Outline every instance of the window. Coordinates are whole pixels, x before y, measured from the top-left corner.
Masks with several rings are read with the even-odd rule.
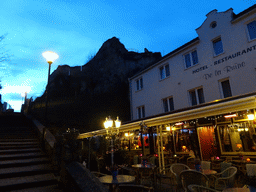
[[[196,89],[190,90],[189,93],[190,101],[192,106],[199,104],[201,104],[205,102],[204,98],[203,89],[204,88],[198,88]]]
[[[160,76],[161,80],[166,78],[166,77],[170,76],[169,64],[166,65],[161,67],[160,68]]]
[[[186,68],[188,68],[198,63],[198,61],[197,50],[195,50],[189,53],[184,55],[185,60]]]
[[[145,107],[143,106],[139,107],[137,109],[138,116],[138,119],[144,118],[145,116]]]
[[[222,81],[221,84],[223,95],[224,98],[231,97],[232,95],[231,89],[230,85],[229,80],[224,80],[226,81]]]
[[[247,24],[248,33],[249,33],[250,40],[256,39],[256,20],[252,21],[251,23]]]
[[[163,104],[164,112],[174,111],[172,110],[174,110],[174,106],[173,97],[171,97],[163,99]]]
[[[213,41],[213,47],[215,55],[219,55],[219,54],[223,53],[223,47],[221,38],[219,38]]]
[[[143,87],[143,79],[141,78],[136,80],[136,85],[137,91],[142,89]]]

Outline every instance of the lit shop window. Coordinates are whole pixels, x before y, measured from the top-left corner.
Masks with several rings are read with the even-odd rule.
[[[186,68],[188,68],[192,66],[197,64],[198,62],[197,50],[193,51],[189,53],[184,55]]]
[[[138,106],[137,111],[138,119],[144,118],[145,116],[145,107],[143,106],[139,107]]]
[[[248,32],[249,34],[250,40],[256,39],[256,20],[253,21],[248,24],[247,25]]]
[[[137,79],[136,82],[136,89],[137,91],[142,89],[143,87],[143,79],[141,78],[139,79]]]
[[[246,122],[242,122],[244,123],[236,123],[232,125],[233,126],[227,125],[219,126],[218,129],[220,137],[222,151],[225,152],[255,152],[256,150],[256,136],[255,131],[254,124]]]
[[[167,77],[171,76],[170,75],[169,64],[168,64],[166,65],[165,65],[161,67],[160,68],[160,78],[161,80],[166,78]]]
[[[204,103],[205,102],[204,97],[203,88],[198,88],[196,89],[190,90],[189,93],[190,101],[192,106]]]
[[[171,97],[163,99],[163,104],[164,112],[174,111],[172,110],[174,110],[174,106],[173,97]]]
[[[223,53],[223,46],[221,38],[219,38],[213,41],[213,45],[214,53],[216,56],[222,53]]]

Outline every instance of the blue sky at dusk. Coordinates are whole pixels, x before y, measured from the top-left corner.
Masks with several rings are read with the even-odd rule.
[[[144,52],[144,47],[153,52],[161,52],[163,56],[182,45],[191,40],[197,36],[195,29],[199,27],[206,18],[206,14],[216,8],[220,13],[230,8],[237,14],[256,3],[252,0],[236,0],[228,1],[214,0],[216,1],[203,0],[199,1],[195,0],[161,0],[157,1],[119,0],[95,0],[91,1],[77,0],[1,0],[0,25],[0,35],[7,34],[6,39],[2,42],[5,48],[2,52],[7,50],[9,55],[12,55],[10,63],[0,63],[0,76],[2,87],[2,102],[7,101],[17,113],[21,108],[23,92],[28,91],[28,98],[33,97],[33,99],[42,95],[46,87],[48,71],[48,64],[42,56],[43,51],[55,51],[60,57],[52,64],[51,73],[60,65],[67,64],[71,66],[80,66],[85,64],[90,56],[95,54],[106,40],[114,36],[120,39],[120,42],[129,50],[140,52]]]

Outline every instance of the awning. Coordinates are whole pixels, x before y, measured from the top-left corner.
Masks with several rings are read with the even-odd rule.
[[[206,117],[213,116],[230,113],[256,108],[256,95],[255,93],[252,97],[251,93],[250,96],[227,101],[225,102],[220,102],[216,101],[216,105],[214,102],[213,104],[200,107],[194,109],[186,110],[180,112],[168,114],[160,116],[150,118],[150,117],[143,120],[146,126],[150,127],[179,122],[181,121],[185,121],[202,118]],[[119,130],[120,132],[129,131],[140,129],[140,126],[141,120],[138,120],[133,122],[121,125],[120,129]],[[79,139],[81,139],[98,135],[102,135],[106,134],[106,132],[104,129],[96,131],[80,134],[78,138]]]

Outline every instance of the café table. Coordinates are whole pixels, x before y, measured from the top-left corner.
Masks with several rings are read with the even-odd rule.
[[[202,172],[203,173],[208,176],[209,175],[213,175],[217,173],[217,171],[209,169],[203,169]]]
[[[168,163],[170,164],[174,163],[178,163],[178,160],[181,158],[177,156],[176,157],[174,156],[172,157],[167,157]]]
[[[134,183],[135,181],[135,177],[130,175],[117,175],[117,179],[115,180],[113,180],[113,176],[111,175],[106,175],[98,178],[100,182],[106,185],[109,185],[109,190],[111,191],[115,191],[115,186],[119,185],[120,184]]]

